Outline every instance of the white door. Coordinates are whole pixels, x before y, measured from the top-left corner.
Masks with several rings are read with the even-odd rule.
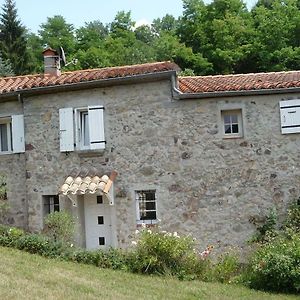
[[[104,196],[90,195],[89,194],[84,196],[84,210],[85,220],[86,242],[86,249],[106,249],[112,246],[112,235],[111,212],[111,207],[108,202],[108,199]]]

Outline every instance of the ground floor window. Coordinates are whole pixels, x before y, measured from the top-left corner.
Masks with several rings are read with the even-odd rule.
[[[57,195],[45,195],[47,196],[43,196],[44,215],[45,216],[51,213],[56,211],[59,212],[60,210],[59,200],[59,196]]]
[[[137,223],[139,224],[144,223],[149,224],[156,223],[157,221],[157,214],[156,191],[154,190],[141,190],[135,192],[136,198],[137,219]]]

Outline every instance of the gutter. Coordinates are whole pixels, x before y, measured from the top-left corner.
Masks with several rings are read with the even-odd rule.
[[[162,72],[144,74],[138,75],[134,75],[123,77],[119,77],[103,79],[66,84],[47,86],[38,87],[19,90],[12,92],[8,93],[0,94],[0,99],[9,98],[13,98],[17,97],[18,100],[22,99],[22,95],[36,95],[40,94],[75,90],[93,88],[106,86],[105,87],[116,85],[122,85],[134,83],[146,82],[153,81],[157,81],[161,79],[173,78],[177,71],[160,71]]]

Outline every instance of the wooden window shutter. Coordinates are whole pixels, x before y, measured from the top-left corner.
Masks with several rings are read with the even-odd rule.
[[[300,99],[294,99],[296,100],[292,100],[280,101],[280,106],[281,126],[281,130],[282,134],[296,133],[300,133]]]
[[[105,145],[104,122],[104,107],[102,106],[89,106],[88,109],[89,128],[90,142],[90,149],[105,149]]]
[[[24,127],[24,116],[22,115],[12,115],[12,145],[13,153],[24,153],[25,151],[25,146]]]
[[[63,108],[59,110],[60,138],[60,150],[61,152],[65,152],[74,151],[74,131],[73,112],[73,108]]]

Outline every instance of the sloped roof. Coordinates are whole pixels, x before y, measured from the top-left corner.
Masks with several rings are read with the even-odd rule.
[[[276,89],[280,89],[300,87],[300,71],[289,71],[285,72],[256,73],[247,74],[227,75],[204,76],[186,77],[179,77],[179,89],[184,93],[201,93],[231,91],[246,91],[253,90]]]
[[[149,74],[157,74],[170,71],[176,71],[180,70],[176,64],[171,62],[158,62],[154,63],[150,63],[126,66],[112,67],[65,72],[59,76],[55,76],[44,74],[17,76],[0,78],[0,95],[4,96],[11,93],[26,91],[30,91],[39,88],[73,86],[80,83],[85,83],[94,82],[111,79],[123,79],[136,77]],[[183,95],[213,93],[261,90],[270,90],[292,88],[300,88],[300,71],[289,71],[285,72],[279,72],[259,73],[228,75],[200,76],[188,77],[178,77],[179,89]]]
[[[8,77],[0,78],[0,94],[4,94],[28,90],[35,88],[55,86],[62,86],[71,84],[117,78],[124,78],[134,76],[159,73],[167,71],[176,71],[180,68],[175,63],[169,62],[157,62],[155,63],[150,63],[135,65],[115,67],[112,67],[97,69],[82,70],[62,73],[60,76],[54,76],[43,74]]]

